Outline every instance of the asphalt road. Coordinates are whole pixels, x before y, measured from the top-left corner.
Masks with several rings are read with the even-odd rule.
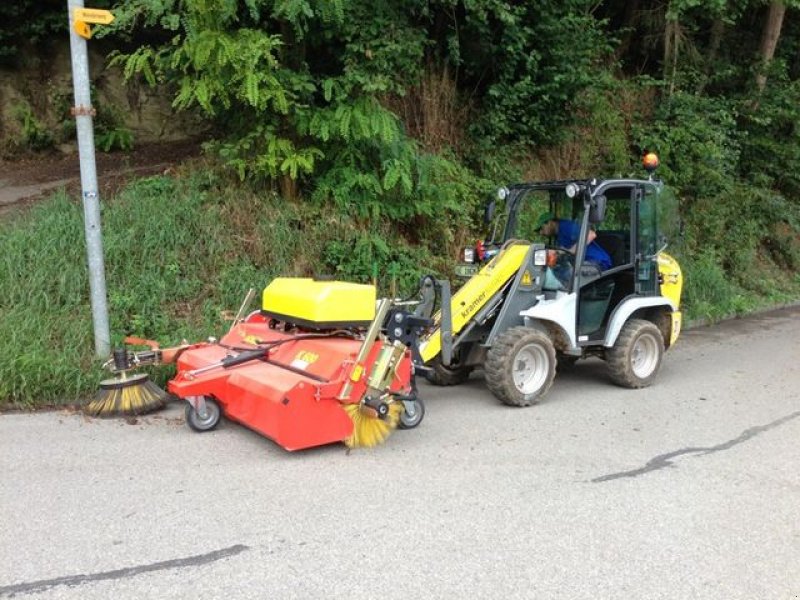
[[[667,357],[656,385],[643,391],[622,390],[608,383],[601,361],[588,361],[559,376],[545,402],[529,409],[512,409],[497,404],[478,375],[463,387],[444,389],[422,386],[429,412],[419,429],[396,433],[380,448],[348,452],[340,445],[292,454],[231,422],[208,434],[195,434],[183,425],[180,406],[132,425],[61,413],[0,415],[0,597],[100,599],[117,598],[467,598],[800,599],[800,309],[796,308],[687,332]]]

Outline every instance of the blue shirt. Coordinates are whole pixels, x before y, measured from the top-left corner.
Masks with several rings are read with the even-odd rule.
[[[574,221],[563,219],[558,219],[558,233],[556,239],[558,245],[565,248],[570,248],[577,243],[580,232],[580,226]],[[601,270],[607,270],[613,265],[610,256],[600,245],[594,241],[586,246],[585,260],[598,264]]]

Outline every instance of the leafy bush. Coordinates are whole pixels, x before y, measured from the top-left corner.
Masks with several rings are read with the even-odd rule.
[[[335,274],[337,278],[352,281],[371,282],[374,278],[386,291],[394,282],[398,289],[408,293],[415,290],[421,276],[431,271],[424,266],[432,262],[423,247],[412,247],[405,244],[396,236],[391,236],[381,232],[362,232],[351,232],[350,237],[328,241],[323,250],[323,263],[331,274]]]
[[[96,146],[106,152],[117,150],[129,151],[133,149],[134,141],[134,134],[130,129],[124,126],[124,119],[119,108],[98,98],[94,103],[97,113],[93,121],[95,142]],[[92,89],[93,96],[97,96],[96,90]]]
[[[690,319],[700,317],[714,320],[751,310],[755,305],[754,297],[749,296],[728,277],[722,267],[720,260],[714,250],[702,250],[683,264],[686,275],[686,284],[684,292],[684,302]]]
[[[478,2],[471,4],[461,25],[456,64],[461,64],[469,84],[483,92],[480,115],[473,127],[473,134],[499,144],[521,142],[527,145],[540,145],[559,141],[566,125],[573,123],[576,115],[573,109],[577,95],[587,89],[597,90],[604,79],[598,66],[601,60],[611,53],[610,39],[602,29],[603,23],[591,15],[591,3],[583,0],[571,0],[567,2],[538,2],[520,3]]]
[[[800,124],[800,81],[792,81],[779,69],[774,69],[773,76],[778,82],[769,86],[756,98],[746,98],[742,116],[742,127],[747,134],[743,136],[741,170],[743,176],[754,185],[764,188],[774,188],[789,196],[800,197]]]
[[[133,133],[130,129],[123,127],[115,127],[115,128],[103,130],[95,133],[95,143],[98,148],[105,152],[116,150],[128,151],[133,149],[133,142],[134,138]]]
[[[21,142],[23,146],[30,150],[42,150],[51,147],[54,141],[53,135],[44,123],[35,116],[31,107],[27,102],[18,102],[14,108],[13,113],[19,124],[21,129]]]
[[[652,121],[640,124],[634,134],[642,147],[658,153],[661,159],[660,175],[663,179],[681,190],[682,194],[693,198],[704,197],[714,197],[731,190],[736,181],[741,149],[737,127],[735,105],[729,101],[686,93],[677,92],[659,106]]]

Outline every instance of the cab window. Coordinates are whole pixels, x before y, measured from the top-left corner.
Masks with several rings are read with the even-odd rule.
[[[632,263],[631,244],[631,225],[632,221],[631,208],[631,201],[632,187],[626,187],[605,189],[604,194],[606,198],[606,210],[604,220],[596,225],[595,230],[597,234],[596,241],[610,255],[612,262],[612,268]]]

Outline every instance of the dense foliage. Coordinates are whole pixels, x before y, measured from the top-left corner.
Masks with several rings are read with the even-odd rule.
[[[800,190],[800,67],[795,59],[800,40],[795,3],[755,0],[587,1],[510,3],[493,0],[402,0],[381,3],[359,0],[136,0],[119,4],[116,35],[147,36],[150,41],[114,58],[129,78],[137,76],[172,88],[177,109],[198,109],[218,126],[216,150],[245,181],[271,183],[286,197],[333,205],[358,220],[388,219],[411,232],[434,222],[449,240],[469,226],[481,191],[498,179],[529,175],[554,176],[628,174],[635,171],[635,157],[646,148],[662,155],[664,178],[681,194],[688,262],[714,265],[714,277],[690,278],[689,297],[701,299],[711,281],[720,281],[731,298],[749,290],[795,284],[798,266],[797,195]],[[365,234],[350,241],[373,257],[382,253],[379,241]],[[359,269],[364,276],[370,267],[366,259]]]
[[[172,98],[175,109],[192,112],[209,126],[208,153],[240,187],[217,183],[218,208],[204,191],[201,212],[239,216],[203,222],[207,250],[231,266],[218,269],[213,285],[235,290],[270,271],[300,273],[335,271],[348,278],[412,281],[419,269],[441,268],[464,240],[480,234],[480,208],[490,188],[517,178],[641,175],[637,159],[646,148],[661,154],[661,177],[678,193],[683,237],[670,241],[687,273],[686,304],[690,316],[717,316],[750,309],[759,302],[796,299],[800,285],[800,17],[798,0],[578,0],[530,2],[487,0],[128,0],[115,4],[116,22],[97,32],[117,48],[110,59],[128,79],[147,83]],[[1,9],[0,41],[6,65],[18,60],[21,50],[63,30],[64,5],[24,1]],[[193,305],[199,296],[229,302],[228,291],[191,288],[190,265],[177,255],[167,260],[142,296],[170,290]],[[117,290],[111,298],[115,314],[153,335],[163,334],[162,313]],[[53,139],[29,110],[17,116],[30,137],[28,147],[47,145]],[[214,244],[216,222],[236,227],[234,256]],[[135,189],[151,204],[170,195],[161,179]],[[11,261],[0,275],[6,289],[25,288]],[[1,241],[24,250],[25,243],[5,232]],[[37,18],[20,28],[13,19],[24,13]],[[188,199],[200,197],[195,183],[189,182]],[[74,293],[74,281],[57,293]]]

